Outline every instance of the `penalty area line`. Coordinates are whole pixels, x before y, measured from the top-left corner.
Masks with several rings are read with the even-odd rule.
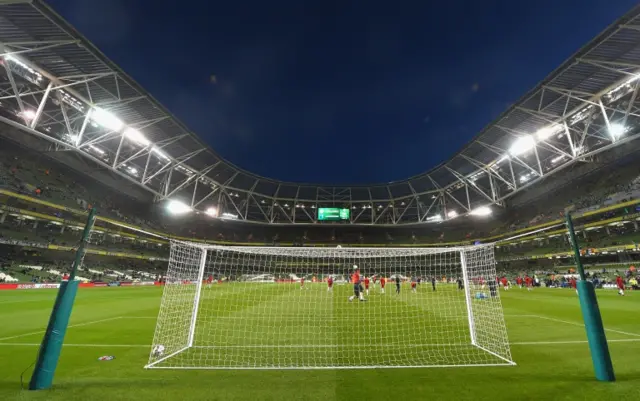
[[[522,318],[531,317],[551,321],[562,323],[585,328],[584,324],[560,319],[537,315],[531,314],[525,315],[506,315],[509,317],[524,317]],[[605,327],[604,330],[607,331],[620,334],[635,337],[639,337],[640,339],[640,334],[623,331],[609,328]]]
[[[152,344],[79,344],[69,343],[62,346],[71,347],[104,348],[150,348]],[[588,343],[588,340],[560,340],[558,341],[540,341],[518,342],[512,342],[508,344],[514,346],[537,345],[559,345],[582,344]],[[260,345],[262,346],[197,346],[193,348],[227,349],[234,348],[239,349],[243,348],[280,349],[284,347],[278,346]],[[640,338],[632,338],[630,339],[617,339],[607,340],[608,343],[617,343],[640,342]],[[40,343],[4,343],[0,342],[0,346],[40,346]],[[308,345],[304,346],[294,346],[297,348],[331,348],[342,347],[335,345]],[[416,345],[408,345],[415,347],[429,347],[452,346],[458,346],[460,345],[440,344],[420,344]],[[382,345],[379,347],[387,347]],[[287,348],[294,348],[292,347],[286,347]]]
[[[509,344],[511,345],[558,345],[581,344],[585,344],[589,342],[586,340],[569,340],[567,341],[544,341],[522,342],[513,342]],[[640,338],[632,338],[630,339],[608,339],[606,343],[615,343],[636,342],[640,342]]]
[[[141,316],[118,316],[115,317],[97,320],[78,324],[70,325],[66,328],[72,328],[95,324],[103,322],[116,320],[121,319],[157,319],[157,317]],[[0,338],[0,341],[3,341],[23,337],[29,336],[31,335],[42,334],[46,332],[46,330],[42,330],[38,331],[32,332],[6,337]]]
[[[93,324],[121,319],[121,316],[114,317],[86,322],[67,326],[67,328],[71,328],[85,326]],[[46,332],[46,330],[41,330],[17,335],[0,338],[0,341],[3,341],[33,335],[42,334]]]
[[[150,348],[152,345],[136,344],[72,344],[74,343],[66,344],[66,343],[62,346],[69,347],[76,347],[99,348],[105,347],[110,348]],[[0,346],[40,346],[40,343],[0,343]]]

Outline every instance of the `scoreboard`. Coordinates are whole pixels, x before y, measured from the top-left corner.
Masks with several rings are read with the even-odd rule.
[[[331,221],[350,220],[350,209],[346,208],[318,208],[318,221]]]

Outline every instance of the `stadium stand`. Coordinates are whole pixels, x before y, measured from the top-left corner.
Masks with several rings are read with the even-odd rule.
[[[3,269],[1,279],[6,281],[23,280],[32,273],[32,279],[59,279],[67,269],[68,263],[60,262],[51,248],[73,249],[79,240],[84,218],[81,214],[94,205],[100,211],[99,215],[122,224],[116,225],[100,221],[92,238],[90,259],[112,259],[104,264],[97,261],[87,279],[96,279],[102,272],[119,271],[128,276],[142,272],[161,272],[162,261],[168,257],[168,241],[148,233],[159,233],[166,238],[174,237],[208,242],[294,246],[336,246],[340,244],[358,246],[380,246],[451,245],[457,243],[472,243],[478,239],[503,239],[562,218],[565,212],[570,211],[576,216],[586,213],[596,213],[583,221],[591,226],[583,230],[581,238],[585,249],[624,247],[635,250],[640,239],[634,201],[640,199],[640,170],[636,164],[637,153],[616,161],[613,175],[607,163],[572,180],[554,195],[554,200],[541,205],[534,200],[510,209],[498,218],[480,224],[454,220],[446,223],[404,227],[353,226],[342,224],[303,226],[267,226],[220,220],[213,222],[195,215],[178,219],[168,215],[158,205],[146,204],[115,191],[105,192],[104,187],[90,178],[90,174],[81,174],[40,153],[22,147],[5,139],[0,139],[0,189],[6,191],[0,195],[0,239],[5,249],[22,248],[18,261]],[[496,250],[498,258],[512,270],[523,266],[518,260],[536,258],[538,267],[542,256],[567,253],[568,245],[564,235],[545,233],[534,238],[525,237],[515,242],[505,242]],[[36,264],[34,253],[26,251],[25,243],[44,251],[50,258],[38,259],[47,268],[36,273],[23,271],[15,266]],[[614,226],[599,223],[618,218]],[[143,232],[127,229],[126,225],[140,227]],[[114,259],[106,255],[115,253],[125,256]],[[620,209],[615,205],[628,205]]]

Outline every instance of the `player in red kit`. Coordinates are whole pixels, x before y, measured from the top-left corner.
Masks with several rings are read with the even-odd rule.
[[[360,274],[359,269],[357,265],[354,265],[353,268],[354,272],[352,275],[351,280],[354,287],[354,295],[353,295],[348,298],[349,302],[352,302],[354,298],[358,298],[361,301],[366,301],[363,296],[361,284]]]
[[[533,288],[533,279],[527,275],[526,277],[525,275],[525,284],[527,288],[528,291],[531,291]]]
[[[369,278],[365,276],[364,281],[365,291],[367,296],[369,296],[369,288],[370,280]]]
[[[327,280],[327,284],[328,286],[327,290],[328,292],[332,292],[333,284],[333,277],[331,276],[329,276]]]
[[[578,294],[577,285],[577,279],[576,281],[575,277],[571,277],[570,282],[569,281],[571,288],[573,288]]]
[[[516,283],[518,287],[522,289],[522,283],[523,281],[521,277],[519,275],[516,279]]]
[[[622,296],[626,295],[624,293],[625,286],[624,279],[620,276],[618,275],[616,278],[616,282],[618,289],[618,294]]]
[[[381,277],[380,280],[381,293],[384,294],[385,292],[386,279],[385,277]]]
[[[300,288],[301,290],[305,288],[305,279],[303,276],[300,281]]]
[[[411,282],[411,288],[414,293],[417,291],[417,279],[414,277],[412,277]]]
[[[207,287],[211,287],[211,286],[213,282],[213,276],[211,275],[209,275],[206,281],[207,285]]]
[[[507,277],[503,276],[500,281],[504,289],[504,290],[508,290],[509,288]]]

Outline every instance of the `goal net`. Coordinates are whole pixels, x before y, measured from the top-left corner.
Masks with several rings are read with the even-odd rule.
[[[171,245],[170,259],[150,357],[147,368],[234,369],[281,369],[427,367],[498,365],[513,365],[496,278],[493,245],[447,248],[409,248],[405,249],[240,247],[223,247],[173,241]]]

